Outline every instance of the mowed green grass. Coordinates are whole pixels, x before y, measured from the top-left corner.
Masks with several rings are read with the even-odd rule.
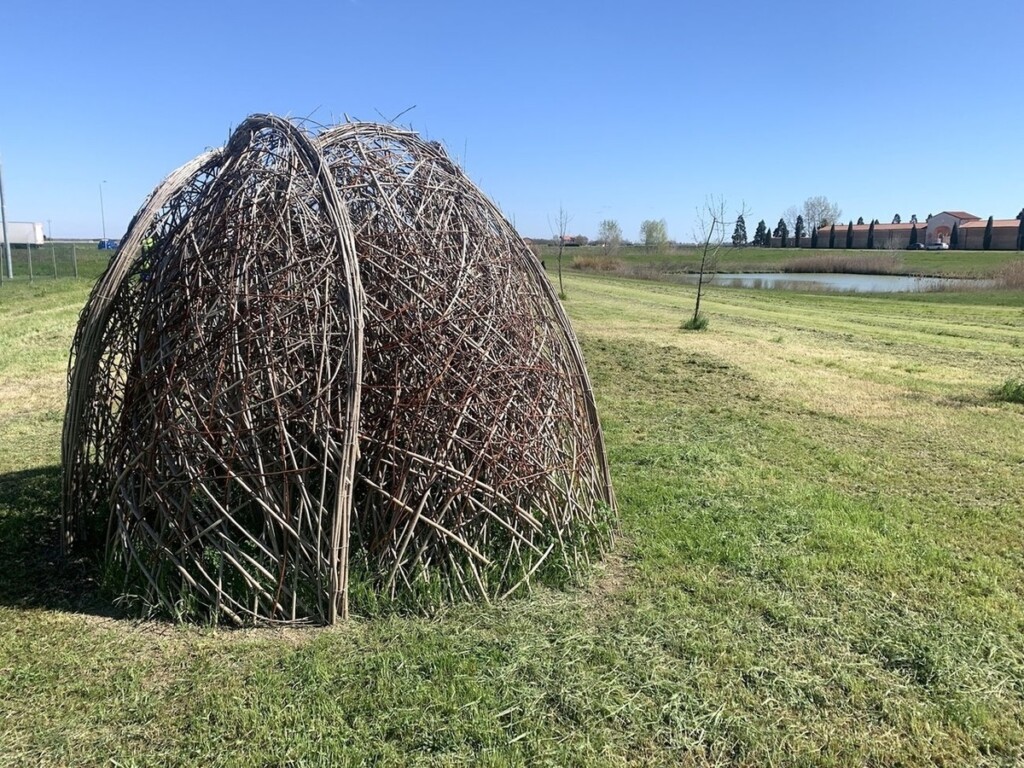
[[[710,290],[704,300],[712,325],[702,334],[677,330],[692,307],[692,288],[570,273],[567,306],[584,348],[602,414],[623,523],[616,553],[579,590],[547,591],[494,606],[458,605],[432,617],[358,618],[328,630],[225,630],[126,620],[97,591],[89,558],[62,563],[56,555],[59,445],[67,349],[87,286],[66,281],[0,288],[0,764],[221,765],[1008,765],[1024,760],[1024,407],[996,399],[994,390],[1024,366],[1024,298],[1015,292],[873,297]]]

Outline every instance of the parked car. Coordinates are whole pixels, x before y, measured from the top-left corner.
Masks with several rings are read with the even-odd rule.
[[[924,250],[926,246],[922,243],[918,242],[919,243],[914,243],[909,245],[907,249],[910,250]]]
[[[937,242],[926,245],[928,250],[949,250],[949,245],[944,242]]]

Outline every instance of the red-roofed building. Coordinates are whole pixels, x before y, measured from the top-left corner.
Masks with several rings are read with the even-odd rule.
[[[916,222],[917,241],[926,246],[941,243],[949,245],[954,225],[959,229],[959,249],[981,251],[987,220],[963,211],[945,211],[933,216],[925,222]],[[877,249],[904,249],[909,246],[915,224],[909,222],[897,224],[876,224],[874,230],[873,247]],[[1020,221],[1015,219],[993,220],[991,250],[1017,250]],[[870,225],[853,225],[853,247],[857,249],[867,249]],[[835,248],[846,248],[847,225],[836,223]],[[828,248],[830,227],[818,229],[818,248]],[[802,247],[810,247],[810,237],[801,241]]]
[[[999,219],[993,221],[992,237],[990,250],[1018,250],[1017,240],[1020,222],[1015,219]],[[983,248],[984,234],[987,224],[987,220],[976,220],[960,225],[959,248],[967,250],[978,250]]]

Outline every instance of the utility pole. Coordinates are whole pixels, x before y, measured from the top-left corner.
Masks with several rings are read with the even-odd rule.
[[[103,184],[106,183],[106,179],[99,184],[99,191],[101,211],[102,237],[105,242],[106,239],[105,220],[105,216],[103,194]]]
[[[4,248],[9,279],[13,279],[13,270],[11,253],[7,227],[5,202],[3,193],[2,172],[2,162],[0,162],[0,219],[2,219],[2,229]]]

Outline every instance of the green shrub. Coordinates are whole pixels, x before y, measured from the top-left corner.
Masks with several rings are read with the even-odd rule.
[[[1024,404],[1024,378],[1011,377],[1006,380],[994,393],[997,400],[1008,402]]]
[[[707,315],[702,312],[696,315],[691,317],[682,324],[681,328],[684,330],[701,331],[706,329],[709,323],[709,319]]]

